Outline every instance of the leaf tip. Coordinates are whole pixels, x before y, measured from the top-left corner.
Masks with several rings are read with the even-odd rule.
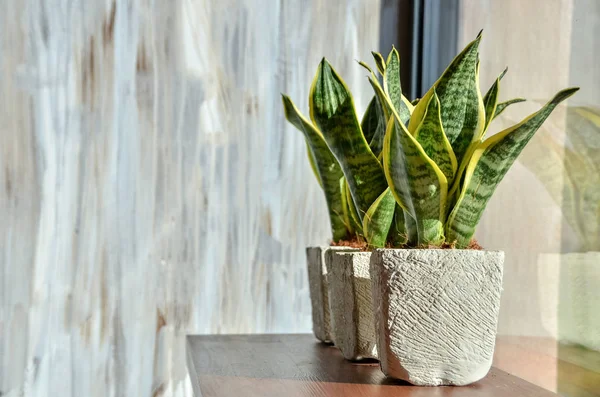
[[[562,90],[556,94],[552,101],[557,103],[567,99],[576,93],[576,92],[580,90],[580,87],[572,87]]]

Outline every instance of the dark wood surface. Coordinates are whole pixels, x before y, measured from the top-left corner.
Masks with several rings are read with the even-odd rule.
[[[297,335],[286,334],[282,335],[220,335],[188,336],[186,349],[188,368],[196,397],[302,397],[313,396],[342,397],[374,396],[381,397],[430,397],[445,396],[476,397],[534,396],[539,397],[552,396],[556,394],[494,367],[483,380],[466,387],[418,387],[384,377],[377,362],[354,363],[344,360],[336,348],[317,342],[312,335],[305,334]]]

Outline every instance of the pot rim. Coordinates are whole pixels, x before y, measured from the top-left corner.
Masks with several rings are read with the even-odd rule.
[[[398,251],[415,252],[431,251],[450,252],[459,252],[464,253],[468,252],[471,253],[471,252],[475,253],[479,252],[484,253],[505,253],[501,250],[486,250],[466,249],[444,248],[377,248],[370,252],[374,252]]]

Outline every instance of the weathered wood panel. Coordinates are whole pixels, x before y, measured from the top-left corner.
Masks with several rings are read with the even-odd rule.
[[[189,396],[191,391],[185,368],[184,334],[309,331],[311,318],[303,247],[328,241],[325,201],[307,163],[302,136],[283,122],[279,93],[288,92],[305,112],[308,88],[320,56],[326,55],[353,87],[359,107],[364,110],[370,89],[355,59],[366,58],[378,42],[379,1],[328,2],[323,0],[117,1],[24,0],[0,2],[0,256],[0,394],[11,396]]]

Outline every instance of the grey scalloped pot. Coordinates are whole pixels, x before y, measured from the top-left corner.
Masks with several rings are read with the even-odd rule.
[[[331,323],[329,297],[329,281],[328,270],[329,266],[325,253],[330,250],[337,251],[343,251],[351,249],[346,247],[315,246],[306,248],[308,279],[309,277],[309,287],[311,302],[313,330],[315,337],[319,340],[326,343],[334,343],[334,336]]]
[[[380,365],[385,375],[422,386],[468,385],[485,377],[491,367],[495,344],[502,287],[504,253],[499,251],[460,250],[446,249],[377,249],[372,253],[370,261],[370,272],[372,279],[373,308]]]
[[[327,251],[326,257],[331,265],[329,269],[329,275],[331,322],[335,338],[335,344],[340,350],[344,358],[348,360],[377,359],[377,353],[373,312],[371,277],[369,273],[369,264],[371,252]]]

